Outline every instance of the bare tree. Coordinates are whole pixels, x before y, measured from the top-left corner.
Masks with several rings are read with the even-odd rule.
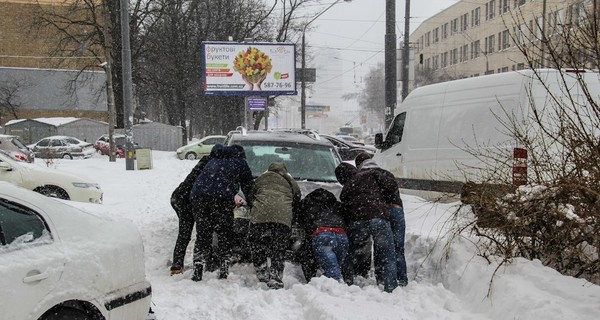
[[[483,184],[467,183],[462,200],[473,208],[475,219],[457,227],[456,231],[469,230],[479,236],[480,254],[485,257],[500,256],[505,263],[516,257],[536,259],[564,274],[585,278],[595,283],[600,283],[600,180],[600,99],[596,87],[592,88],[590,83],[597,82],[600,53],[600,21],[598,2],[594,1],[575,2],[566,9],[553,7],[545,19],[532,18],[528,12],[515,11],[512,15],[512,40],[544,89],[547,98],[544,102],[535,104],[534,95],[539,94],[528,88],[530,106],[522,119],[509,114],[499,115],[506,130],[528,154],[528,184],[519,188],[511,185],[510,176],[497,174],[510,172],[512,161],[498,162],[487,171],[487,181]],[[481,159],[490,163],[506,155],[491,152],[475,154]],[[560,76],[550,81],[539,67],[560,69]],[[537,21],[530,25],[527,21]]]
[[[14,118],[18,118],[18,111],[21,106],[18,98],[20,93],[26,86],[23,80],[9,79],[4,80],[0,81],[0,119],[9,114],[13,116]]]

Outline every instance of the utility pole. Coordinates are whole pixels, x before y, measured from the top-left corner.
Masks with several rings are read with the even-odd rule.
[[[404,45],[402,53],[402,101],[406,98],[408,94],[409,82],[409,66],[410,44],[409,38],[410,28],[410,0],[405,0],[405,12]]]
[[[385,59],[384,63],[385,71],[385,118],[386,128],[392,122],[397,99],[397,83],[396,60],[397,56],[396,51],[395,14],[395,4],[396,0],[386,0],[386,23],[385,46]]]
[[[120,0],[121,20],[122,54],[123,95],[124,115],[124,123],[126,140],[125,147],[126,170],[134,170],[134,153],[132,129],[132,106],[133,102],[132,93],[131,51],[130,46],[129,28],[128,0]]]

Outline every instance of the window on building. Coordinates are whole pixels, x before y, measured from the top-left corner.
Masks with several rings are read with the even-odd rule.
[[[433,57],[432,58],[432,69],[435,70],[439,68],[439,56],[437,55]]]
[[[458,48],[454,48],[452,51],[452,63],[450,64],[457,64],[458,62],[459,55],[458,50]]]
[[[499,13],[502,14],[503,14],[509,11],[510,7],[509,2],[511,1],[509,0],[499,0]]]
[[[479,55],[481,51],[480,43],[478,39],[477,41],[475,41],[471,42],[471,59],[475,59],[479,58]]]
[[[555,31],[558,33],[562,34],[563,30],[564,32],[565,22],[565,14],[564,9],[559,9],[561,10],[557,10],[554,15],[555,25]]]
[[[495,10],[496,4],[495,0],[492,0],[486,3],[486,20],[493,19],[495,16]]]
[[[442,25],[442,39],[446,39],[448,36],[448,31],[449,23],[446,23]]]
[[[465,61],[469,60],[469,46],[468,44],[463,46],[462,45],[462,49],[461,62],[465,62]]]
[[[441,67],[444,68],[448,66],[448,52],[444,52],[441,56]]]
[[[477,8],[471,11],[471,25],[474,26],[478,26],[480,23],[480,11],[481,11],[480,7],[477,7]]]
[[[523,70],[525,67],[524,63],[518,63],[516,67],[518,71],[519,70]]]
[[[435,28],[433,31],[433,43],[435,43],[439,42],[439,28]]]
[[[431,43],[431,32],[427,32],[425,35],[425,47],[429,47]]]
[[[466,13],[461,16],[461,31],[463,31],[467,30],[469,21],[469,15],[470,14]]]
[[[501,49],[506,49],[510,47],[510,35],[509,30],[503,30],[501,34]]]
[[[494,52],[495,44],[495,35],[492,35],[485,38],[485,50],[486,50],[485,54],[493,53]]]
[[[503,67],[502,67],[500,72],[508,72],[509,71],[509,67],[507,66]]]
[[[451,21],[451,35],[458,33],[458,18],[456,18]]]
[[[520,6],[525,4],[526,2],[526,0],[517,0],[517,5]]]

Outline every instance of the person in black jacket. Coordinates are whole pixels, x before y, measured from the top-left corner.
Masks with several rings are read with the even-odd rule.
[[[338,180],[343,186],[340,197],[343,208],[343,215],[346,223],[350,242],[349,257],[353,257],[357,249],[369,236],[373,238],[375,273],[378,283],[383,283],[385,292],[391,292],[398,286],[396,258],[394,247],[394,241],[389,219],[389,207],[385,200],[398,189],[396,181],[380,171],[376,170],[370,170],[360,171],[349,163],[344,162],[336,167],[335,173]],[[347,273],[344,278],[350,285],[353,281],[354,272],[353,259],[349,258],[344,262]]]
[[[189,200],[190,192],[197,177],[205,166],[212,158],[212,154],[201,158],[191,171],[173,192],[171,198],[171,205],[178,217],[179,223],[178,234],[173,254],[173,261],[170,270],[171,275],[180,274],[184,272],[184,263],[185,255],[191,236],[195,222],[192,207]]]
[[[336,198],[334,194],[322,188],[319,188],[309,193],[301,202],[299,211],[303,213],[298,219],[300,224],[303,228],[305,233],[311,237],[312,251],[316,260],[324,275],[342,282],[342,266],[348,252],[349,242],[345,229],[345,225],[341,211],[342,209],[341,204]]]
[[[405,240],[405,232],[406,228],[405,217],[403,207],[403,203],[400,197],[399,187],[398,189],[397,187],[394,193],[387,194],[385,200],[389,207],[389,218],[393,234],[397,268],[397,278],[399,286],[405,286],[408,284],[407,269],[404,244]],[[369,154],[363,152],[357,155],[355,159],[356,166],[361,171],[372,170],[376,170],[386,175],[391,179],[395,179],[392,173],[379,167],[371,157]]]
[[[218,255],[220,259],[220,266],[219,279],[227,279],[232,250],[234,218],[233,211],[235,204],[234,198],[240,187],[245,196],[249,195],[253,182],[252,172],[246,161],[242,146],[225,146],[218,144],[213,147],[214,155],[197,177],[190,193],[190,201],[193,208],[196,225],[196,243],[194,249],[194,271],[192,281],[201,281],[204,267],[212,246],[213,231],[217,233],[218,245]],[[252,206],[252,202],[247,199],[248,205]]]

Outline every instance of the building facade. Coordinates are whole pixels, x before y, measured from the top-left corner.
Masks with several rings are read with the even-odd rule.
[[[533,43],[532,48],[542,48],[538,41],[544,33],[547,37],[550,31],[586,19],[585,11],[597,4],[595,0],[462,0],[424,21],[410,36],[411,44],[415,54],[414,68],[415,72],[415,82],[412,87],[430,83],[529,68],[529,62],[517,46],[516,41]],[[551,67],[543,58],[535,62],[534,67]]]

